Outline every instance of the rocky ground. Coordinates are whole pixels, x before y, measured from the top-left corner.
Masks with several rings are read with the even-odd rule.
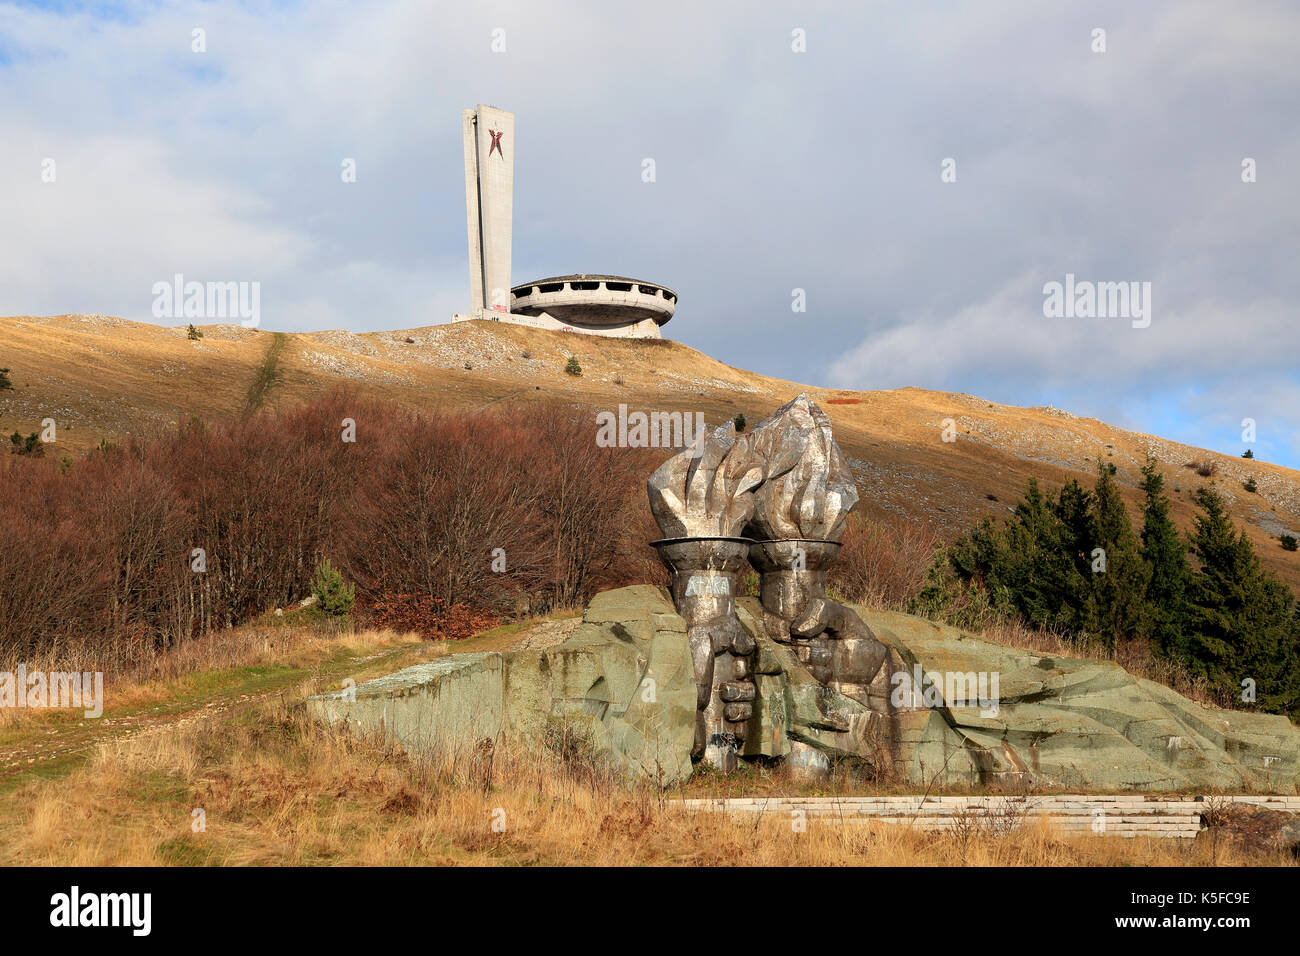
[[[514,650],[544,650],[561,644],[570,637],[582,623],[581,618],[575,618],[542,621],[525,631],[515,646]]]

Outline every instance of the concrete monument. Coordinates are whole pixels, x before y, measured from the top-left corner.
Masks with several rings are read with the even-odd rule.
[[[858,499],[856,486],[824,412],[801,394],[742,437],[731,422],[711,433],[701,448],[687,449],[665,462],[647,482],[652,512],[666,537],[653,543],[672,575],[672,599],[685,621],[696,675],[698,715],[694,755],[723,771],[733,769],[742,750],[757,692],[749,659],[757,645],[736,617],[735,601],[740,592],[736,573],[746,558],[760,572],[764,634],[792,648],[799,663],[822,685],[835,684],[835,644],[852,665],[853,683],[871,684],[887,653],[854,611],[825,597],[826,570],[837,555],[845,521]],[[801,743],[793,747],[795,763],[816,765],[821,762]]]
[[[614,337],[661,338],[660,327],[673,317],[678,295],[663,285],[615,275],[581,274],[549,278],[511,287],[515,134],[515,114],[483,104],[462,111],[462,121],[471,302],[469,313],[452,315],[452,321],[486,319],[558,331],[570,331]]]
[[[664,538],[653,543],[672,576],[671,590],[641,584],[602,592],[591,600],[577,629],[563,644],[537,649],[452,655],[308,701],[318,719],[389,738],[412,752],[455,756],[497,737],[543,747],[556,723],[581,730],[595,751],[626,775],[667,786],[685,779],[699,763],[725,771],[745,760],[783,761],[800,776],[821,777],[838,761],[920,789],[941,786],[1043,787],[1163,791],[1240,788],[1291,794],[1300,783],[1300,732],[1284,717],[1207,708],[1105,661],[1050,656],[999,644],[913,616],[839,604],[827,594],[826,575],[838,552],[846,518],[858,501],[854,481],[822,410],[801,395],[743,435],[729,423],[663,463],[647,481],[650,505]],[[744,595],[739,576],[747,561],[760,575],[759,597]]]

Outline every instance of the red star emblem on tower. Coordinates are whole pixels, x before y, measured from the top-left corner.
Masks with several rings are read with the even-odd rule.
[[[488,130],[489,134],[491,138],[491,142],[489,152],[489,157],[494,151],[504,159],[503,153],[501,149],[501,138],[503,131]]]

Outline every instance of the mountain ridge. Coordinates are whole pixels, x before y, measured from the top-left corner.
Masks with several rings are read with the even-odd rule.
[[[104,315],[0,316],[0,367],[9,367],[15,390],[0,392],[0,432],[40,432],[43,418],[56,420],[58,447],[70,454],[179,421],[236,415],[246,408],[253,383],[260,382],[259,402],[272,409],[342,386],[420,409],[470,409],[558,401],[590,409],[594,413],[627,404],[631,410],[702,412],[710,426],[740,414],[753,424],[801,391],[825,408],[857,477],[867,517],[927,521],[947,540],[989,515],[1007,515],[1030,476],[1053,488],[1072,477],[1090,485],[1100,458],[1115,463],[1125,499],[1137,515],[1141,464],[1150,453],[1159,461],[1179,528],[1190,527],[1195,487],[1211,483],[1225,496],[1235,522],[1246,528],[1265,565],[1300,593],[1300,555],[1280,549],[1278,534],[1300,534],[1300,472],[1275,464],[1217,453],[1047,407],[1004,406],[969,394],[915,388],[861,391],[810,386],[738,369],[672,340],[617,339],[540,330],[483,320],[381,332],[274,333],[232,325],[201,325],[202,339],[188,340],[185,327],[165,327]],[[572,377],[563,371],[570,356],[576,354],[584,374]],[[1256,480],[1257,493],[1243,490],[1247,478]]]

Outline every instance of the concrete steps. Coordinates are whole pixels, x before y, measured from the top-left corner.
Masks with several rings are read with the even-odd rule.
[[[893,823],[937,831],[972,824],[986,830],[1015,827],[1031,820],[1046,819],[1061,832],[1133,837],[1194,838],[1201,829],[1207,798],[1165,798],[1140,794],[1096,795],[1055,794],[1030,796],[890,796],[711,798],[676,800],[672,803],[690,812],[766,813],[792,816],[797,810],[805,818],[845,824]],[[1300,814],[1300,796],[1225,795],[1216,799],[1253,805]]]

